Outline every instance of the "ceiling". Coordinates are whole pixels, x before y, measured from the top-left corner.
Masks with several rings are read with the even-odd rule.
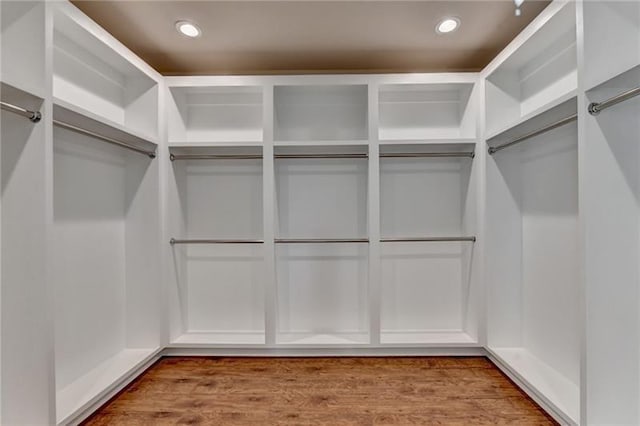
[[[514,5],[511,0],[431,1],[305,1],[172,1],[72,0],[73,3],[163,75],[285,74],[322,73],[361,73],[479,71],[536,16],[549,4],[549,0],[527,0],[522,7],[522,17],[514,16]],[[192,40],[177,33],[174,25],[177,20],[192,20],[203,30],[201,37]],[[462,21],[459,30],[451,34],[439,35],[435,32],[436,25],[444,16],[456,16]]]

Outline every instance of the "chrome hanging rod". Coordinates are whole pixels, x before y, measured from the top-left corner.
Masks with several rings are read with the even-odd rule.
[[[170,154],[170,161],[183,160],[234,160],[257,159],[262,159],[263,155],[258,154],[179,154]],[[276,154],[273,158],[280,159],[319,159],[352,158],[368,158],[368,154]]]
[[[183,160],[234,160],[257,159],[261,159],[264,157],[259,154],[219,154],[215,155],[203,154],[170,154],[170,161]]]
[[[41,120],[42,116],[39,111],[31,111],[15,105],[5,102],[0,102],[1,109],[28,118],[32,123],[37,123]]]
[[[599,103],[597,102],[590,103],[588,107],[588,111],[591,115],[596,116],[602,111],[608,108],[621,102],[625,101],[634,97],[640,95],[640,87],[637,87],[617,95],[604,101]]]
[[[274,159],[364,159],[368,158],[368,154],[364,153],[338,153],[334,154],[278,154],[274,155]]]
[[[423,153],[418,152],[414,153],[383,153],[379,154],[380,158],[436,158],[457,157],[474,158],[475,154],[474,152],[449,152],[427,153]]]
[[[459,237],[410,237],[388,238],[381,238],[379,242],[476,242],[476,236],[461,236]]]
[[[78,133],[82,134],[99,139],[105,142],[118,146],[140,153],[144,154],[151,158],[155,158],[156,154],[155,150],[151,151],[142,149],[121,141],[89,131],[85,129],[57,120],[53,120],[53,124],[62,128]]]
[[[331,239],[326,239],[312,238],[308,239],[302,238],[276,238],[274,242],[277,244],[286,244],[309,243],[313,244],[318,243],[369,243],[369,239],[365,238]]]
[[[534,137],[565,125],[576,120],[577,118],[577,113],[549,125],[543,128],[529,133],[519,137],[507,143],[505,143],[495,147],[490,147],[487,152],[492,155],[497,152],[502,150],[506,148],[517,144]]]
[[[176,239],[172,238],[170,241],[170,245],[181,244],[261,244],[265,242],[263,240],[253,239]]]

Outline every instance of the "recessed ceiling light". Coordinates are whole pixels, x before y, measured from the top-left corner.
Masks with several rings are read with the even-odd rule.
[[[436,27],[436,32],[439,34],[444,34],[449,33],[454,31],[458,28],[460,24],[460,20],[455,17],[448,17],[441,20]]]
[[[201,31],[198,26],[190,22],[186,21],[177,21],[176,24],[176,29],[183,35],[188,37],[193,38],[197,37],[201,35]]]

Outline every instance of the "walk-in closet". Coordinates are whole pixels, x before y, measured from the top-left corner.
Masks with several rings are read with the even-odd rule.
[[[636,0],[553,0],[401,2],[178,2],[0,0],[0,74],[0,424],[11,426],[121,424],[401,424],[406,423],[640,425],[640,2]]]

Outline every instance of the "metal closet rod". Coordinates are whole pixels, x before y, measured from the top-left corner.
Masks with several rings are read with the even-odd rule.
[[[170,154],[170,161],[183,160],[233,160],[256,159],[261,159],[264,157],[259,154],[220,154],[216,155],[202,154]]]
[[[312,244],[319,243],[369,243],[369,238],[347,238],[343,239],[339,238],[332,239],[312,238],[277,238],[273,241],[277,244],[287,244],[308,243]]]
[[[180,244],[261,244],[265,242],[263,240],[255,239],[179,239],[171,238],[170,243],[171,245]]]
[[[53,120],[53,124],[60,127],[82,134],[99,139],[105,142],[128,149],[139,153],[144,154],[151,158],[156,158],[156,152],[142,149],[121,141],[107,137],[73,125],[57,120]]]
[[[418,152],[414,153],[379,153],[380,158],[438,158],[457,157],[474,158],[475,154],[474,152],[448,152],[426,153],[422,153]]]
[[[170,154],[170,161],[181,160],[234,160],[257,159],[261,159],[264,157],[259,154]],[[344,154],[278,154],[274,155],[274,159],[341,159],[348,158],[368,158],[367,154],[342,153]]]
[[[0,101],[0,105],[1,109],[28,118],[31,122],[36,123],[40,122],[42,117],[41,113],[38,111],[34,111],[28,110],[18,106],[5,102]]]
[[[476,242],[476,236],[460,236],[458,237],[409,237],[387,238],[381,238],[380,242]]]
[[[591,115],[596,116],[602,111],[608,108],[621,102],[625,101],[634,97],[640,95],[640,87],[636,87],[627,91],[610,98],[600,103],[596,102],[590,103],[588,107],[588,111]]]
[[[495,147],[490,147],[487,152],[492,155],[497,152],[507,148],[549,131],[565,125],[576,120],[577,118],[577,113],[570,116],[546,126],[543,128],[529,133],[519,137],[507,143],[502,144]]]

